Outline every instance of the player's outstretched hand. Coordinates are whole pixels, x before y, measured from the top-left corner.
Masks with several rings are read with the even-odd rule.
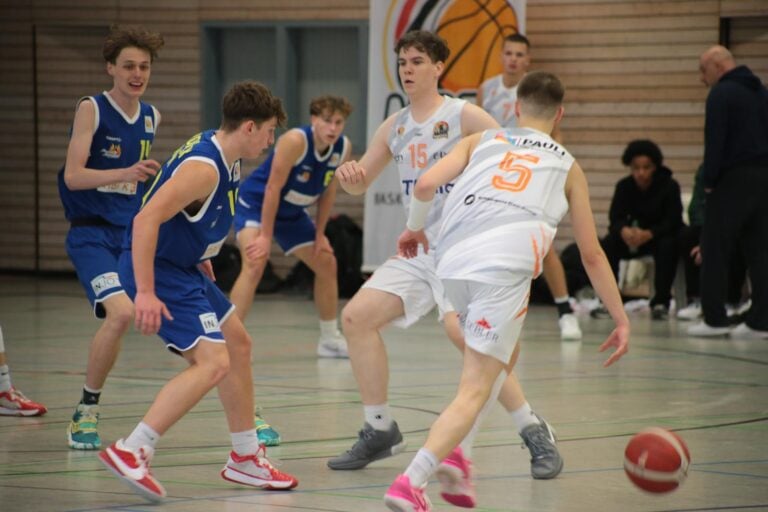
[[[351,160],[342,164],[336,169],[335,174],[342,184],[354,185],[361,184],[365,181],[366,171],[357,161]]]
[[[610,347],[615,347],[614,351],[610,356],[603,364],[604,368],[610,366],[628,352],[629,348],[629,326],[620,326],[615,328],[603,344],[599,347],[599,351],[603,352]]]
[[[159,331],[163,317],[171,322],[173,318],[166,306],[154,293],[148,292],[140,292],[136,294],[134,303],[135,309],[135,326],[142,334],[146,335],[155,334]]]
[[[418,252],[418,244],[422,245],[425,253],[428,253],[429,248],[429,244],[425,234],[424,230],[412,231],[406,228],[397,240],[398,248],[398,255],[407,258],[412,258],[416,256]]]
[[[143,182],[156,175],[161,166],[156,160],[150,159],[142,160],[127,168],[127,176],[126,181],[130,182],[134,182],[138,181]]]
[[[246,257],[252,262],[259,262],[261,261],[266,262],[270,254],[271,248],[271,237],[260,235],[246,246]]]

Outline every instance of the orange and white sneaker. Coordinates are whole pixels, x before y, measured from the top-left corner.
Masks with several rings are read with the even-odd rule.
[[[476,495],[474,485],[471,480],[471,462],[468,458],[464,457],[461,447],[457,446],[442,462],[438,467],[436,471],[436,475],[442,487],[441,496],[445,501],[459,507],[468,508],[474,508],[476,505]]]
[[[28,399],[25,395],[12,386],[9,390],[0,392],[0,415],[11,416],[37,416],[45,414],[48,408],[41,404]]]
[[[106,467],[130,486],[136,492],[149,501],[155,503],[161,502],[167,495],[165,489],[154,477],[149,466],[154,450],[148,446],[144,446],[139,451],[134,451],[125,446],[123,440],[120,439],[98,454],[99,459]]]
[[[266,450],[263,443],[256,454],[240,455],[231,450],[227,463],[221,471],[222,479],[241,484],[269,490],[287,490],[298,486],[298,480],[291,475],[277,470],[266,457]]]

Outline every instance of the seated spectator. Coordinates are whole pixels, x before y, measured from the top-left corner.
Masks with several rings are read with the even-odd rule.
[[[663,157],[660,148],[651,140],[634,140],[628,144],[621,159],[624,165],[629,166],[630,175],[620,180],[616,186],[609,213],[610,222],[608,235],[602,239],[601,243],[615,275],[618,275],[620,260],[652,255],[655,263],[654,294],[650,301],[653,319],[666,319],[668,315],[672,284],[675,276],[678,256],[677,237],[682,224],[682,205],[679,185],[672,177],[672,171],[663,164]]]
[[[677,318],[681,320],[698,320],[702,315],[699,289],[701,257],[700,242],[702,227],[704,223],[705,195],[702,179],[703,164],[696,172],[692,196],[688,208],[689,225],[682,227],[679,236],[679,251],[685,267],[686,293],[689,305],[677,311]],[[735,251],[730,266],[728,292],[726,307],[729,318],[743,314],[742,291],[746,275],[746,268],[744,259],[740,251]]]

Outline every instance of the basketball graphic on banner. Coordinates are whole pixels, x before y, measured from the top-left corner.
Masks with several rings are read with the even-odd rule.
[[[455,92],[463,91],[476,88],[478,84],[502,71],[501,63],[499,58],[502,48],[504,37],[518,32],[517,16],[514,9],[505,0],[491,0],[482,8],[472,2],[454,2],[447,8],[438,21],[436,32],[447,41],[451,53],[441,80],[441,86],[445,89]]]

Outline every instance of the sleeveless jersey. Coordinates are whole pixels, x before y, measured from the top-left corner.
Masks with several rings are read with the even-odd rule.
[[[287,181],[280,193],[280,203],[277,215],[288,215],[299,212],[305,208],[314,204],[332,181],[334,174],[349,146],[348,137],[341,135],[333,145],[328,147],[324,155],[319,155],[316,151],[314,144],[312,127],[308,125],[294,129],[303,135],[306,142],[306,148],[304,154],[296,161],[289,174]],[[241,192],[244,196],[252,194],[263,196],[270,173],[275,151],[273,149],[266,160],[245,180],[241,187]]]
[[[500,74],[485,81],[481,86],[483,97],[483,103],[481,107],[497,120],[502,127],[507,128],[511,128],[517,126],[517,120],[514,110],[514,106],[517,99],[517,85],[510,88],[505,87],[502,80],[502,75]]]
[[[470,158],[469,163],[457,181],[444,207],[443,224],[437,240],[437,273],[440,278],[471,280],[501,285],[508,284],[510,277],[524,275],[535,277],[541,272],[541,261],[551,245],[558,224],[569,207],[564,192],[567,175],[575,159],[547,134],[528,128],[514,128],[503,130],[485,130]]]
[[[106,92],[96,96],[81,98],[78,104],[87,99],[91,100],[95,107],[95,126],[89,156],[84,166],[90,169],[105,170],[129,167],[141,160],[148,158],[154,138],[156,124],[157,112],[151,104],[141,103],[133,118],[129,118]],[[69,221],[87,218],[100,218],[116,226],[126,226],[138,210],[140,206],[141,183],[133,182],[117,183],[87,190],[69,190],[64,181],[64,168],[62,167],[58,176],[58,186],[66,217]]]
[[[199,161],[208,164],[218,171],[218,185],[206,199],[200,209],[192,215],[183,210],[160,226],[157,245],[156,258],[168,261],[182,267],[190,267],[217,255],[231,228],[240,176],[240,159],[231,165],[227,162],[213,130],[208,130],[192,137],[182,146],[175,151],[171,157],[162,167],[144,195],[141,207],[151,202],[154,195],[173,175],[182,164],[189,161]],[[126,236],[126,246],[130,250],[132,239],[132,230],[129,225]]]
[[[388,145],[398,168],[400,178],[403,204],[408,213],[415,183],[436,162],[450,151],[462,137],[461,122],[461,114],[466,101],[445,96],[442,105],[425,121],[419,124],[412,118],[410,106],[404,108],[397,115],[388,139]],[[439,227],[444,201],[454,184],[449,183],[438,189],[425,224],[427,236],[436,235]]]

